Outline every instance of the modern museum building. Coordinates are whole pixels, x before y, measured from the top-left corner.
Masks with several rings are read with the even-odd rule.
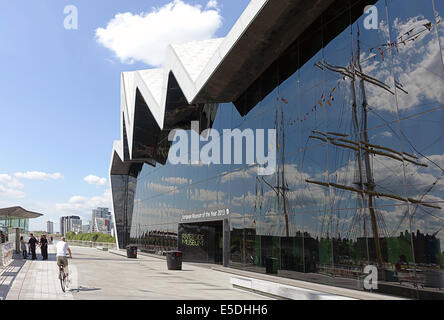
[[[379,275],[377,292],[413,298],[444,298],[444,252],[444,126],[444,0],[386,0],[252,0],[225,38],[169,45],[163,68],[121,73],[121,139],[114,142],[110,166],[110,177],[118,247],[134,244],[142,251],[159,255],[171,250],[182,250],[184,261],[218,264],[227,267],[347,288],[365,290],[362,285],[366,266],[376,266]],[[258,149],[276,155],[271,172],[261,172]],[[185,149],[191,155],[186,162],[170,161]],[[208,154],[214,161],[208,162],[199,157],[211,148],[215,146]],[[241,133],[241,139],[226,135],[230,132]],[[235,153],[239,146],[242,152],[240,157]],[[177,148],[179,140],[185,148]]]

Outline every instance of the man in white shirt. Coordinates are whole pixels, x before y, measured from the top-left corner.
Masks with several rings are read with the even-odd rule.
[[[69,253],[69,258],[72,258],[71,250],[70,250],[69,246],[66,242],[65,237],[60,238],[62,239],[57,243],[56,248],[56,252],[57,264],[59,267],[59,271],[61,266],[63,265],[65,274],[68,276],[68,264],[67,253]]]

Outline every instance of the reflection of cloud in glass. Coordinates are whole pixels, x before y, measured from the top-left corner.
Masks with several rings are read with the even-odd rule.
[[[221,191],[216,191],[204,189],[199,189],[195,189],[190,191],[190,198],[191,200],[200,201],[211,201],[220,200],[225,198],[226,193]]]
[[[185,178],[179,177],[162,177],[162,179],[161,180],[170,184],[185,184],[192,183],[192,181],[191,179],[189,180]]]
[[[164,193],[171,193],[173,194],[178,192],[178,188],[175,186],[168,186],[161,184],[149,182],[149,183],[146,184],[147,188],[157,192]]]
[[[400,110],[407,110],[429,102],[444,102],[444,80],[442,72],[443,64],[435,32],[433,28],[428,32],[425,26],[429,21],[422,16],[417,16],[404,21],[398,18],[394,19],[393,28],[399,43],[400,37],[410,30],[414,30],[414,32],[424,31],[420,36],[413,41],[409,41],[404,44],[400,43],[393,50],[394,54],[395,72],[399,77],[397,80],[408,94],[398,90],[398,105]],[[364,73],[370,74],[374,77],[384,82],[392,87],[394,82],[392,76],[391,64],[385,64],[380,62],[379,55],[375,53],[369,55],[363,52],[362,57]],[[369,94],[369,105],[375,109],[395,112],[394,99],[380,88],[376,86],[367,84],[366,88]],[[388,40],[387,27],[384,22],[381,22],[380,32],[384,33]],[[388,57],[389,53],[387,50],[386,54]],[[441,23],[439,28],[443,28]]]
[[[236,170],[228,173],[224,173],[221,178],[221,183],[224,183],[238,179],[246,179],[251,178],[255,176],[257,172],[257,168],[255,167],[249,167],[248,169],[242,170]]]

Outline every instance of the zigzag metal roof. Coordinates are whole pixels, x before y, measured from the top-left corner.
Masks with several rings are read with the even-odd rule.
[[[165,163],[170,144],[167,139],[169,131],[175,128],[189,129],[190,121],[201,119],[201,130],[211,127],[218,103],[233,102],[240,114],[245,115],[263,98],[317,52],[321,49],[321,43],[326,44],[350,23],[350,16],[346,9],[350,6],[350,0],[252,0],[226,37],[222,38],[182,44],[173,44],[168,47],[165,62],[163,68],[121,73],[121,140],[114,142],[109,174],[137,174],[141,163],[148,163],[154,166],[157,162]],[[305,55],[296,59],[288,52],[295,43],[302,40],[308,44]],[[360,16],[365,5],[373,1],[353,0],[352,13],[354,19]],[[327,31],[322,33],[323,40],[312,41],[313,35],[319,35],[322,23]],[[341,24],[336,23],[329,28],[327,19],[334,20],[339,16]],[[278,66],[277,80],[273,73],[277,63],[284,66]]]

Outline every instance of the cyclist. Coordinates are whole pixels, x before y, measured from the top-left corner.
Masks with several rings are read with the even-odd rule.
[[[57,242],[56,249],[57,264],[60,272],[60,268],[63,264],[65,275],[68,276],[68,264],[67,253],[69,254],[69,258],[72,258],[72,254],[68,244],[66,242],[65,237],[61,237],[61,241]]]

